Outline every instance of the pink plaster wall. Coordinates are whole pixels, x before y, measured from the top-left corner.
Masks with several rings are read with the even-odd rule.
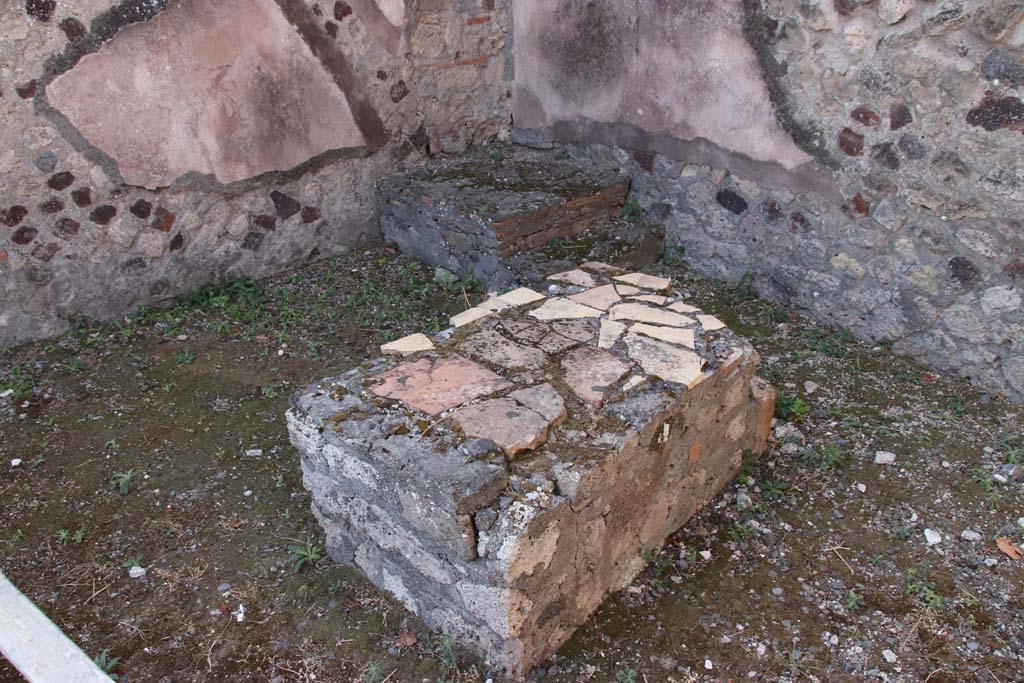
[[[741,0],[675,2],[644,0],[518,0],[514,4],[514,46],[516,70],[514,121],[516,128],[547,128],[568,122],[579,124],[626,124],[647,133],[713,145],[756,161],[776,163],[790,171],[809,163],[811,158],[796,146],[776,122],[755,54],[743,38]]]

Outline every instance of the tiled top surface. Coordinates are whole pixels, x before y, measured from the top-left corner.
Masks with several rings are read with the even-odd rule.
[[[441,335],[437,345],[424,335],[414,335],[382,346],[383,353],[404,359],[366,381],[366,389],[377,398],[398,402],[401,408],[427,414],[426,421],[435,426],[444,422],[454,431],[493,443],[509,457],[536,449],[553,437],[555,428],[568,420],[579,425],[598,423],[639,392],[657,392],[666,399],[698,384],[716,367],[737,363],[749,347],[732,336],[720,321],[682,300],[670,280],[641,273],[626,273],[604,263],[586,263],[580,268],[550,275],[547,295],[523,287],[489,299],[451,318],[452,328]],[[591,439],[600,438],[585,428],[581,432]],[[664,406],[656,400],[649,406]]]

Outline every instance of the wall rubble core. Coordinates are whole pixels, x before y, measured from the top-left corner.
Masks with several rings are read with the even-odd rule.
[[[377,208],[384,240],[425,262],[464,277],[473,277],[498,288],[514,280],[509,268],[509,259],[525,251],[541,248],[553,240],[577,238],[588,229],[602,227],[618,215],[629,190],[628,176],[589,162],[574,162],[554,153],[511,147],[506,151],[488,153],[481,149],[469,154],[433,161],[384,176],[377,184]]]
[[[717,494],[739,470],[744,452],[763,451],[774,411],[774,391],[753,374],[759,361],[756,351],[714,319],[679,299],[668,280],[590,263],[550,278],[564,293],[550,298],[524,288],[488,300],[453,318],[453,326],[434,341],[418,335],[385,346],[387,356],[306,388],[294,396],[287,423],[333,560],[353,564],[432,626],[479,650],[493,666],[520,677],[555,651],[590,616],[608,594],[626,586],[643,569],[645,556]]]

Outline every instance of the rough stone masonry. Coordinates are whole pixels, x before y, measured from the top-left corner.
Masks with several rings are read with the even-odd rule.
[[[665,279],[590,262],[575,270],[551,275],[551,297],[523,287],[493,298],[452,318],[452,327],[433,340],[420,333],[381,347],[387,356],[306,388],[295,396],[287,418],[292,441],[300,453],[305,486],[312,492],[313,510],[326,531],[328,553],[338,562],[352,563],[432,626],[479,650],[495,667],[520,677],[562,645],[610,593],[626,586],[644,566],[644,557],[716,495],[740,468],[744,452],[763,451],[774,410],[774,391],[753,374],[759,361],[756,352],[715,318],[682,301]]]
[[[461,277],[472,276],[493,286],[503,286],[513,281],[509,259],[519,253],[544,246],[552,240],[578,237],[589,229],[602,226],[618,215],[629,190],[629,177],[603,166],[576,162],[555,153],[511,147],[505,152],[485,153],[481,150],[446,159],[439,159],[387,175],[378,182],[375,195],[383,238],[427,263],[447,269]]]

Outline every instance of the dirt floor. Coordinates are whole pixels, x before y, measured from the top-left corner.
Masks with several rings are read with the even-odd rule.
[[[170,309],[152,309],[114,325],[78,325],[61,339],[0,353],[0,543],[3,572],[83,648],[123,681],[360,681],[364,683],[503,680],[471,655],[425,627],[353,570],[321,558],[321,538],[282,419],[292,391],[374,354],[379,343],[416,331],[444,329],[448,316],[483,296],[476,284],[437,285],[431,269],[379,247],[331,259],[269,282],[231,282],[195,292]],[[775,384],[781,397],[772,450],[745,468],[737,482],[665,545],[644,574],[607,604],[535,677],[545,681],[631,683],[718,681],[1024,681],[1024,561],[1011,558],[1024,535],[1024,409],[875,347],[863,345],[754,296],[751,282],[733,288],[688,274],[683,255],[674,253],[648,270],[678,278],[697,302],[749,337],[765,359],[761,374]],[[587,253],[583,243],[551,245],[550,259]],[[0,660],[0,682],[21,680]]]

